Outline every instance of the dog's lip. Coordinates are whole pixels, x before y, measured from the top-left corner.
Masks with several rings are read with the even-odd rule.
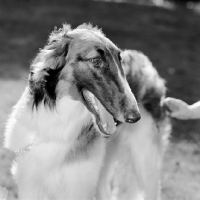
[[[96,122],[100,131],[107,137],[113,134],[116,130],[116,126],[119,121],[118,120],[114,120],[113,116],[107,111],[106,110],[100,102],[96,97],[94,94],[89,91],[85,89],[82,89],[82,92],[83,98],[87,107],[94,115],[96,119]],[[105,114],[108,120],[105,122],[103,122],[103,119],[102,112],[104,116]]]

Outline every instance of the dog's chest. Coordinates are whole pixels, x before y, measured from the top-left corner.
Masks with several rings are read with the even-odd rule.
[[[100,169],[102,165],[105,149],[105,140],[98,132],[94,124],[91,123],[82,130],[73,146],[68,149],[68,144],[44,143],[34,148],[29,152],[25,155],[21,156],[18,161],[19,167],[24,171],[19,171],[17,175],[19,179],[24,180],[31,174],[32,176],[30,184],[31,192],[36,194],[36,199],[41,199],[38,197],[45,196],[50,199],[90,199],[94,194],[95,189],[99,174]],[[20,183],[24,189],[28,191],[26,181]],[[46,193],[44,188],[49,188],[48,192]],[[26,163],[26,166],[23,164]],[[23,176],[24,178],[20,177]]]
[[[92,123],[87,126],[83,129],[76,142],[73,148],[65,155],[64,165],[64,169],[63,173],[67,176],[63,177],[59,177],[62,179],[65,178],[65,183],[64,183],[66,192],[67,197],[71,198],[82,199],[89,199],[94,195],[96,184],[98,179],[99,173],[104,155],[105,147],[104,148],[105,143],[104,139],[96,129],[95,125]]]
[[[97,130],[93,122],[91,121],[87,126],[83,127],[83,128],[77,139],[77,140],[74,145],[66,155],[65,158],[65,162],[68,163],[78,162],[90,159],[92,158],[89,158],[93,156],[93,153],[98,146],[102,139],[100,134]]]

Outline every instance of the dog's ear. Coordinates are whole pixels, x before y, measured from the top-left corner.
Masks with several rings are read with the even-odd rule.
[[[30,92],[33,97],[33,106],[38,106],[42,101],[50,106],[55,105],[56,97],[56,86],[59,80],[60,73],[66,63],[66,59],[69,45],[71,40],[66,34],[71,30],[70,25],[64,24],[62,29],[57,30],[56,28],[50,35],[46,46],[42,49],[40,51],[36,57],[33,61],[30,69],[29,80],[29,84]]]

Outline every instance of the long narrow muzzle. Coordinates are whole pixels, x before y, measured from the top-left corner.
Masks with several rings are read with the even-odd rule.
[[[125,88],[124,105],[125,105],[124,108],[124,121],[128,123],[134,123],[138,121],[141,117],[139,109],[135,97],[131,91],[131,90],[127,82],[125,80]]]

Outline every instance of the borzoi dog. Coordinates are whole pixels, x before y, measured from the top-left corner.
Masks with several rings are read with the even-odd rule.
[[[5,140],[5,147],[9,148],[17,152],[17,156],[15,168],[13,172],[18,184],[19,194],[19,199],[24,200],[57,200],[93,199],[105,152],[106,138],[116,131],[114,119],[117,121],[132,123],[139,120],[140,115],[135,98],[126,80],[121,63],[120,50],[107,38],[103,34],[100,30],[89,25],[82,25],[73,30],[68,25],[64,25],[62,29],[56,30],[49,37],[48,43],[38,54],[31,65],[28,85],[19,101],[15,107],[6,127]]]
[[[160,197],[160,175],[164,150],[167,143],[171,128],[170,123],[162,104],[162,101],[165,96],[166,89],[164,80],[159,76],[156,70],[146,56],[139,52],[130,50],[126,50],[121,54],[124,71],[128,82],[132,91],[135,95],[138,102],[141,113],[141,120],[135,124],[130,125],[125,123],[118,126],[116,134],[112,135],[106,149],[106,156],[104,166],[102,170],[99,182],[97,195],[98,199],[105,200],[111,199],[128,200],[132,199],[137,200],[158,200]]]

